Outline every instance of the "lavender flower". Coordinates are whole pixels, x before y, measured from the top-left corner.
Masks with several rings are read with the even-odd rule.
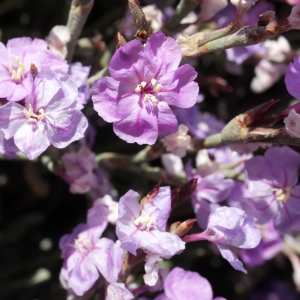
[[[112,241],[106,238],[99,239],[107,225],[107,207],[103,205],[96,205],[88,211],[87,223],[78,225],[71,234],[63,236],[60,241],[60,248],[63,252],[64,256],[64,262],[61,274],[61,279],[68,288],[72,289],[76,295],[81,296],[90,289],[99,277],[99,271],[107,281],[111,283],[116,282],[122,265],[122,256],[123,250]]]
[[[73,152],[67,153],[62,156],[62,162],[65,169],[65,173],[62,177],[68,182],[70,183],[70,192],[73,193],[81,193],[79,194],[87,193],[92,187],[96,187],[98,181],[96,174],[93,173],[93,170],[97,169],[98,166],[95,155],[90,149],[83,145],[78,152]]]
[[[294,151],[285,145],[284,147],[273,147],[268,149],[265,153],[264,157],[260,156],[256,156],[245,162],[246,177],[245,181],[246,185],[246,190],[244,194],[245,201],[243,201],[243,207],[249,214],[253,215],[258,223],[263,224],[272,219],[274,220],[275,229],[282,233],[294,230],[300,230],[300,224],[299,220],[300,212],[300,186],[296,185],[298,181],[298,171],[300,163],[300,154]]]
[[[219,249],[223,257],[237,270],[247,273],[241,262],[234,253],[230,250],[228,246],[232,246],[244,249],[256,247],[259,243],[261,238],[261,233],[259,229],[255,227],[253,216],[247,216],[245,212],[238,208],[224,206],[218,208],[209,216],[207,228],[204,232],[196,234],[189,235],[182,239],[187,242],[203,240],[207,240],[215,243]]]
[[[181,60],[180,46],[171,38],[158,31],[150,36],[144,47],[139,40],[130,41],[116,51],[109,64],[109,71],[112,77],[103,77],[94,83],[92,89],[92,99],[94,103],[94,108],[105,121],[113,123],[114,133],[129,143],[148,144],[154,144],[159,134],[168,134],[177,132],[178,123],[169,105],[185,108],[191,107],[196,103],[199,90],[198,85],[193,81],[197,75],[194,69],[189,65],[178,66]]]
[[[298,56],[294,58],[294,62],[289,64],[286,72],[285,81],[286,86],[289,93],[295,98],[300,100],[300,84],[299,86],[300,78],[300,56]]]
[[[181,251],[186,247],[178,236],[172,233],[166,232],[166,223],[170,213],[171,207],[171,192],[170,187],[160,187],[157,196],[144,204],[142,210],[137,200],[138,193],[130,189],[124,196],[120,198],[119,205],[119,218],[116,224],[116,233],[123,247],[135,256],[138,248],[144,249],[147,253],[156,254],[165,257],[170,257]]]
[[[178,267],[176,267],[167,275],[164,281],[164,293],[156,297],[155,300],[180,300],[184,299],[195,300],[212,300],[213,298],[213,292],[210,284],[208,280],[197,273],[196,272],[186,271]],[[218,297],[213,300],[221,299],[226,299]]]
[[[107,289],[107,295],[105,300],[129,300],[134,299],[134,297],[130,291],[126,288],[124,283],[110,283]]]
[[[70,74],[72,78],[73,78],[78,89],[78,95],[76,99],[76,103],[75,108],[78,110],[82,110],[84,106],[87,102],[90,96],[90,88],[88,84],[87,85],[87,81],[91,68],[91,66],[83,66],[80,62],[76,62],[70,65],[68,74]]]
[[[278,232],[274,229],[274,225],[272,220],[265,224],[260,227],[262,234],[262,238],[260,242],[257,247],[250,249],[243,249],[241,252],[241,258],[247,265],[252,266],[258,266],[263,264],[267,260],[271,259],[282,250],[283,243]]]
[[[58,148],[64,148],[72,142],[83,137],[88,124],[87,120],[81,112],[72,108],[77,95],[77,89],[73,82],[68,75],[60,72],[53,72],[49,69],[44,69],[36,76],[30,95],[25,98],[25,107],[18,103],[9,102],[0,107],[0,129],[3,131],[5,139],[9,139],[13,137],[15,143],[19,150],[25,153],[30,160],[34,159],[40,155],[51,144]]]
[[[49,50],[47,48],[47,43],[40,39],[36,39],[32,40],[28,37],[22,37],[9,40],[6,47],[0,42],[0,98],[2,97],[12,101],[18,101],[23,99],[31,93],[33,84],[30,73],[30,68],[31,64],[35,65],[39,71],[43,68],[49,68],[53,70],[59,69],[67,73],[68,66],[66,61],[58,57]]]

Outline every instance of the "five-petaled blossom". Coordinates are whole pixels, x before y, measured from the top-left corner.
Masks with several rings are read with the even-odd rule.
[[[256,223],[264,224],[273,218],[275,229],[281,233],[286,233],[294,230],[299,231],[300,227],[299,217],[300,215],[300,185],[297,185],[298,181],[298,172],[300,164],[300,154],[285,145],[284,147],[273,147],[267,150],[264,156],[256,156],[245,162],[246,179],[245,179],[246,189],[244,193],[244,199],[242,202],[242,206],[245,211],[255,217]]]
[[[224,259],[228,260],[232,267],[245,273],[248,273],[244,268],[242,263],[230,249],[228,246],[232,246],[244,249],[253,248],[257,246],[261,239],[261,231],[255,227],[253,216],[248,216],[244,211],[238,208],[222,206],[209,215],[207,229],[203,232],[189,235],[183,238],[184,241],[189,242],[204,240],[207,240],[214,243],[219,249]]]
[[[0,98],[5,98],[10,101],[18,101],[23,99],[31,93],[33,84],[30,72],[31,64],[34,64],[39,71],[43,68],[49,68],[52,70],[60,70],[64,72],[68,72],[68,65],[66,61],[60,58],[47,49],[47,44],[44,40],[38,39],[31,40],[29,37],[24,37],[20,38],[16,38],[9,40],[6,48],[4,44],[0,43]]]
[[[97,205],[88,210],[87,224],[80,224],[75,228],[71,234],[64,235],[61,239],[59,244],[60,248],[63,252],[64,257],[64,261],[60,277],[64,285],[68,288],[72,289],[76,295],[81,296],[90,289],[99,277],[99,271],[107,281],[111,283],[117,282],[118,277],[122,264],[122,258],[123,250],[111,240],[107,238],[100,238],[107,225],[107,206],[103,205]]]
[[[156,263],[162,261],[161,257],[165,258],[169,258],[185,249],[185,243],[176,235],[166,231],[166,223],[171,210],[171,192],[170,187],[160,187],[156,196],[141,204],[137,201],[138,193],[130,189],[119,201],[118,220],[116,224],[116,233],[123,247],[135,256],[137,249],[142,249],[148,254],[145,268],[146,274],[144,277],[145,283],[149,285],[155,285],[158,279],[158,269]]]
[[[180,46],[171,38],[158,31],[150,36],[145,46],[138,40],[130,41],[116,51],[109,64],[109,71],[112,77],[103,77],[94,83],[92,89],[92,99],[94,103],[94,108],[105,121],[113,123],[114,133],[129,143],[148,144],[154,144],[159,134],[176,133],[178,126],[177,120],[170,106],[185,108],[191,107],[196,103],[199,91],[198,84],[193,81],[197,75],[193,67],[186,65],[178,67],[181,60]]]
[[[13,137],[15,144],[19,150],[25,153],[30,160],[34,159],[47,149],[50,144],[58,148],[64,148],[72,142],[82,138],[88,125],[87,119],[80,111],[73,108],[73,105],[76,100],[77,94],[77,88],[70,76],[61,72],[53,72],[49,69],[42,69],[35,78],[32,91],[25,99],[25,106],[14,102],[9,102],[0,107],[0,130],[3,131],[5,139],[9,139]]]

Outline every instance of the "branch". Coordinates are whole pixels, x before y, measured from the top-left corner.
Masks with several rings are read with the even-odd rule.
[[[197,56],[216,51],[220,50],[224,50],[229,48],[247,46],[257,44],[267,39],[272,38],[282,33],[291,29],[290,25],[278,27],[252,26],[245,26],[235,33],[231,35],[212,40],[204,44],[202,43],[207,39],[203,33],[198,33],[192,36],[182,35],[177,39],[177,43],[180,45],[182,54],[184,56]]]
[[[79,36],[80,36],[82,29],[84,26],[88,16],[93,6],[94,2],[94,0],[73,0],[71,4],[67,25],[68,29],[70,30],[71,38],[70,42],[67,45],[68,54],[67,55],[67,61],[70,63],[72,60],[76,44]]]

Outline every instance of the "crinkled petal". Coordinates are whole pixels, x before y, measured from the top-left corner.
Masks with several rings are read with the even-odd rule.
[[[127,117],[122,120],[115,122],[113,127],[115,134],[130,144],[135,142],[141,145],[146,144],[152,145],[156,142],[158,135],[158,120],[157,122],[158,114],[156,106],[143,108],[139,105],[136,105],[134,109]]]
[[[35,159],[47,149],[50,144],[47,134],[46,129],[44,124],[40,122],[34,123],[30,122],[26,122],[17,131],[14,136],[14,140],[17,147],[31,160]]]
[[[165,290],[164,288],[167,299],[178,300],[186,299],[193,300],[212,300],[213,296],[213,292],[210,284],[208,280],[197,273],[196,272],[186,271],[178,267],[176,267],[166,276],[164,284]]]
[[[181,60],[181,52],[179,46],[173,38],[165,36],[161,31],[157,31],[157,32],[153,34],[149,37],[145,46],[144,52],[143,54],[145,61],[150,61],[155,66],[155,70],[156,74],[153,73],[149,75],[155,78],[161,78],[164,74],[169,73],[176,70]]]
[[[132,293],[127,289],[126,288],[124,283],[110,283],[107,288],[107,294],[105,300],[129,300],[134,299],[134,297]]]
[[[19,129],[23,124],[27,122],[27,120],[23,112],[24,108],[24,107],[17,103],[9,102],[2,106],[0,106],[0,128],[3,131],[5,139],[8,139],[14,136]]]
[[[68,259],[67,265],[69,270],[69,266],[71,265],[72,256],[77,256],[75,263],[72,263],[74,265],[69,275],[68,287],[71,288],[76,295],[81,296],[90,289],[99,277],[99,274],[95,265],[89,254],[83,258],[81,254],[75,253]]]
[[[299,84],[300,80],[300,57],[298,56],[297,55],[294,59],[294,63],[290,63],[288,66],[286,73],[285,79],[285,83],[288,91],[291,95],[300,100],[300,88]]]
[[[87,118],[79,111],[71,110],[61,111],[56,113],[54,112],[49,113],[46,117],[47,121],[46,125],[47,127],[47,135],[52,145],[58,148],[64,148],[72,142],[80,139],[84,137],[84,133],[88,126]]]
[[[98,240],[93,251],[90,252],[89,256],[99,271],[104,277],[108,282],[117,282],[118,278],[118,275],[121,270],[122,264],[122,259],[123,249],[119,247],[111,240],[107,238],[102,238]]]
[[[124,84],[131,86],[133,91],[137,85],[141,83],[144,79],[142,77],[144,73],[144,61],[141,56],[144,50],[144,48],[141,42],[137,40],[134,40],[127,43],[118,49],[116,51],[112,58],[109,64],[109,72],[112,77],[116,80],[120,81]]]
[[[173,73],[169,73],[160,78],[159,82],[163,87],[156,98],[161,99],[170,105],[182,108],[188,108],[193,106],[197,101],[199,93],[199,87],[197,83],[193,81],[197,76],[197,73],[194,68],[187,64],[180,67],[175,71]]]
[[[230,179],[225,179],[225,178],[224,174],[220,173],[214,173],[210,175],[209,175],[198,180],[196,191],[197,198],[203,198],[213,203],[218,203],[225,200],[228,198],[234,185],[234,181]]]
[[[246,275],[247,273],[247,272],[244,268],[242,263],[237,257],[228,247],[218,244],[216,244],[218,247],[223,258],[227,260],[231,265],[234,269],[244,272]]]
[[[162,101],[158,103],[158,115],[157,119],[158,125],[158,133],[161,134],[171,134],[176,132],[178,128],[178,123],[176,118],[173,112],[170,108],[166,103]]]

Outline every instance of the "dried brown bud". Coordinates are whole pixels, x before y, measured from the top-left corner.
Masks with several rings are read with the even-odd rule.
[[[267,26],[274,17],[275,16],[275,12],[273,11],[267,11],[265,12],[259,16],[258,25],[259,26]]]
[[[38,74],[38,70],[36,66],[32,63],[30,66],[30,72],[33,78],[33,81],[35,79]]]

